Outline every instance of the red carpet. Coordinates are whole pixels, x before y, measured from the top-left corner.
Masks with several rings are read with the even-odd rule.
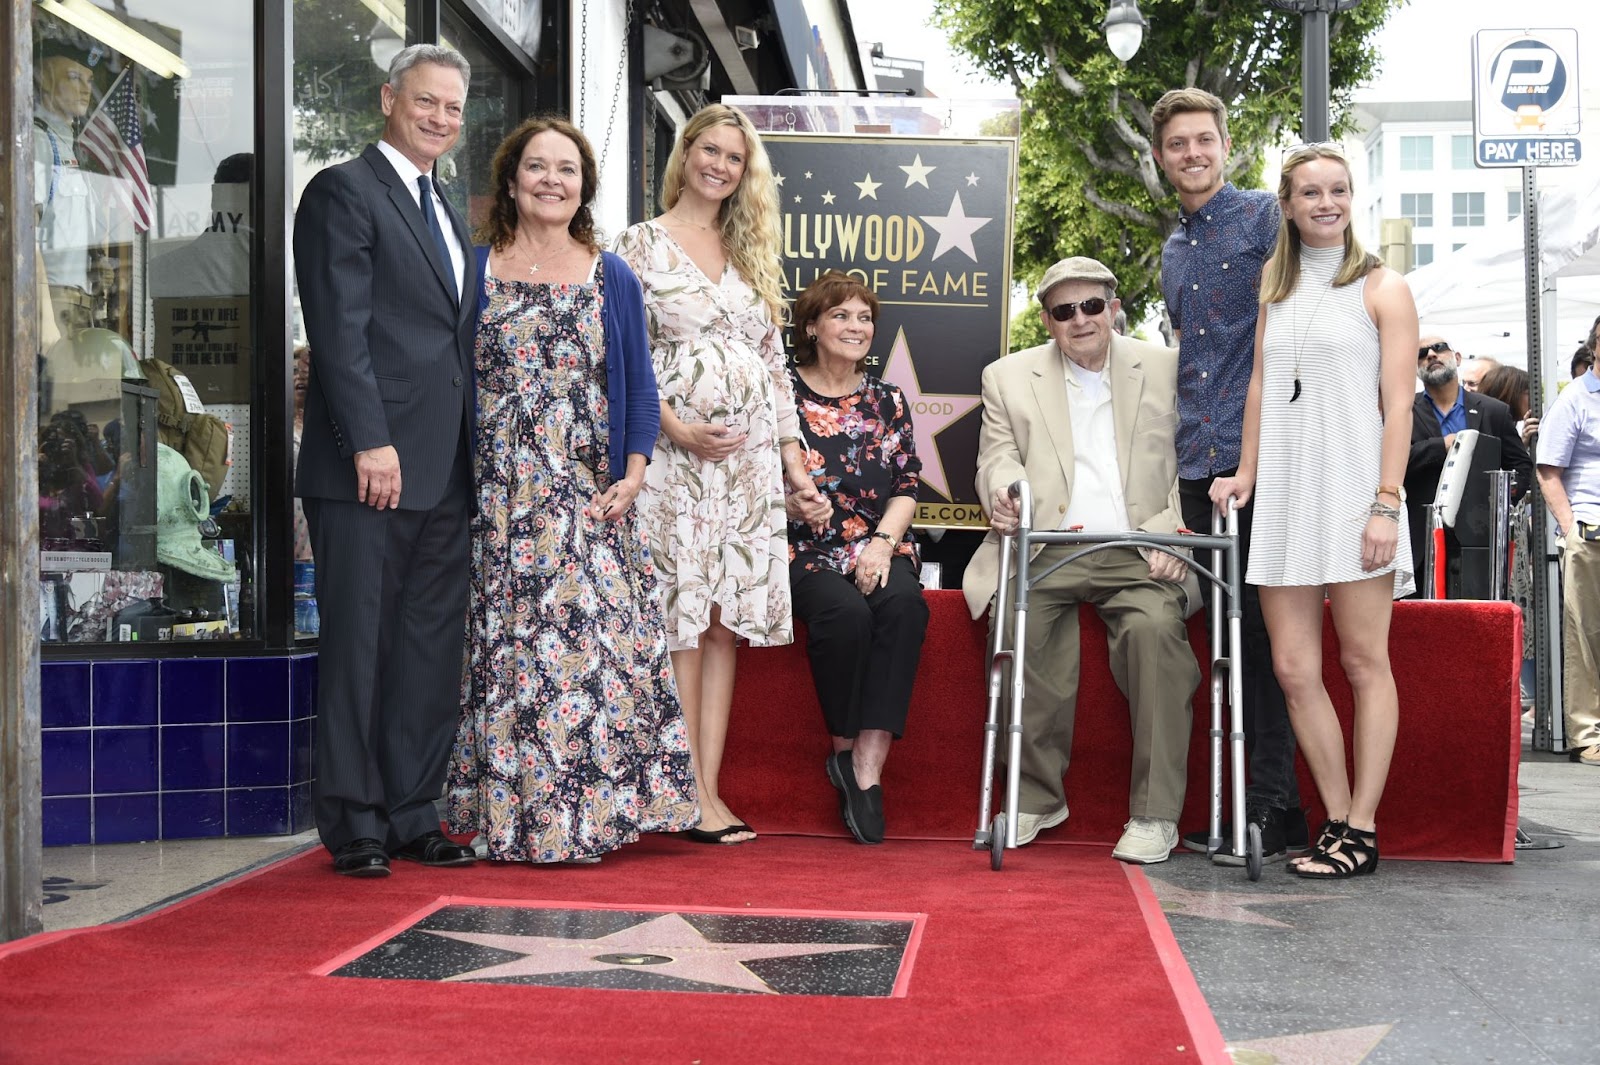
[[[956,844],[893,842],[873,849],[821,839],[769,838],[747,846],[715,848],[655,836],[592,867],[490,867],[433,871],[402,862],[387,881],[353,882],[332,876],[321,851],[302,856],[136,922],[0,946],[0,1062],[450,1062],[898,1063],[967,1062],[1225,1063],[1222,1043],[1140,872],[1080,848],[1044,847],[1015,853],[1002,874],[990,873],[986,856]],[[315,976],[312,972],[442,896],[567,900],[636,905],[926,913],[927,917],[906,997],[870,999],[612,991]]]
[[[1520,665],[1520,614],[1510,602],[1409,602],[1396,604],[1390,643],[1401,707],[1397,747],[1379,821],[1384,857],[1509,862],[1514,854],[1520,729],[1517,672]],[[932,613],[905,738],[891,753],[884,783],[890,832],[897,837],[971,840],[975,828],[986,700],[986,624],[969,620],[959,591],[929,592]],[[737,814],[761,831],[837,835],[844,833],[823,768],[828,743],[800,635],[800,642],[783,648],[741,648],[733,717],[721,791]],[[1106,660],[1105,630],[1091,610],[1083,612],[1083,664],[1073,759],[1066,782],[1071,820],[1040,839],[1114,844],[1126,819],[1131,744],[1125,700],[1112,682]],[[1202,680],[1195,696],[1188,793],[1181,830],[1204,829],[1208,816],[1209,657],[1201,655]],[[1349,738],[1351,703],[1330,622],[1324,630],[1324,676]],[[1300,787],[1314,826],[1324,817],[1302,762]],[[1191,619],[1191,643],[1207,645],[1205,618]]]

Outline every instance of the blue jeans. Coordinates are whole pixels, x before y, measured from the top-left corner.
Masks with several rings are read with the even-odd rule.
[[[1258,588],[1247,583],[1244,594],[1242,625],[1243,655],[1244,728],[1249,755],[1247,801],[1287,809],[1301,808],[1295,765],[1295,741],[1284,696],[1273,669],[1271,646],[1261,609]],[[1180,500],[1186,526],[1196,532],[1210,534],[1213,505],[1208,495],[1213,478],[1179,481]],[[1241,562],[1248,558],[1253,510],[1253,503],[1238,511]],[[1201,580],[1201,590],[1208,606],[1214,589],[1209,581]],[[1232,476],[1235,470],[1219,471],[1214,477]]]

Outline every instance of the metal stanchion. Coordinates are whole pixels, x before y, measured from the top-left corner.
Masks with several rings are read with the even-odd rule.
[[[1430,600],[1435,598],[1436,543],[1438,531],[1442,526],[1442,514],[1441,505],[1437,503],[1424,504],[1426,516],[1422,566],[1421,571],[1423,579],[1416,582],[1417,586],[1416,596],[1420,599]]]
[[[1503,470],[1492,470],[1487,472],[1491,513],[1489,555],[1490,561],[1489,599],[1494,600],[1508,599],[1508,569],[1511,472]]]

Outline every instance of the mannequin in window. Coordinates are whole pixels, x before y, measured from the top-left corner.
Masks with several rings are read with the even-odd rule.
[[[39,249],[56,326],[65,337],[94,324],[90,250],[101,245],[102,219],[91,184],[79,166],[76,131],[93,103],[93,69],[107,54],[99,48],[87,51],[65,40],[45,39],[35,71],[34,148],[34,195]]]

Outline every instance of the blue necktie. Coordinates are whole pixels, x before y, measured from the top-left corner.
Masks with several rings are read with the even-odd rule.
[[[418,177],[421,210],[432,237],[440,253],[453,298],[459,299],[459,292],[452,257],[433,204],[433,189],[431,175],[423,174]]]

